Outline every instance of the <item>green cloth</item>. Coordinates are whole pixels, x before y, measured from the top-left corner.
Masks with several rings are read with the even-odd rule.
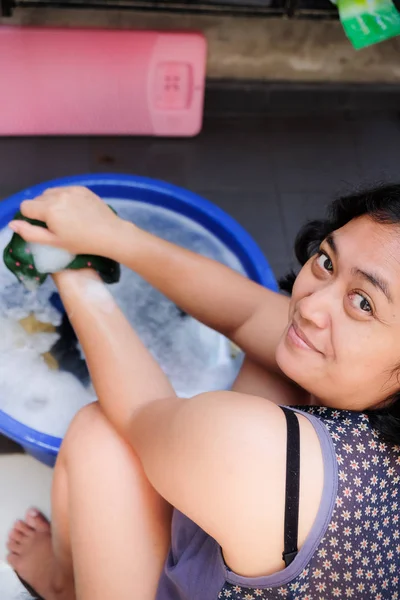
[[[29,243],[25,242],[22,237],[15,233],[3,253],[3,259],[6,266],[20,281],[26,284],[38,286],[44,283],[49,273],[42,273],[37,270],[35,265],[34,260],[29,248]],[[104,282],[110,284],[118,282],[120,278],[120,265],[116,262],[108,258],[92,255],[79,255],[66,267],[69,269],[76,269],[91,268],[97,271]],[[28,219],[19,212],[15,215],[14,220],[22,220],[36,226],[46,228],[46,224],[40,221]]]

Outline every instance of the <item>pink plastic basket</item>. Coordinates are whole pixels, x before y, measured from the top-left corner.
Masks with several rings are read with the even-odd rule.
[[[2,84],[0,98],[0,135],[117,135],[192,136],[199,132],[202,124],[206,63],[206,41],[203,34],[142,31],[0,27],[0,75]]]

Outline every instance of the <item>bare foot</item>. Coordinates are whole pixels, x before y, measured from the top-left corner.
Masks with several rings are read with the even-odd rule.
[[[45,600],[74,600],[75,596],[73,591],[68,593],[66,586],[54,587],[55,574],[55,563],[52,546],[50,524],[44,516],[34,509],[32,509],[26,514],[25,521],[17,521],[9,535],[7,547],[9,551],[7,560],[19,577],[25,581]]]

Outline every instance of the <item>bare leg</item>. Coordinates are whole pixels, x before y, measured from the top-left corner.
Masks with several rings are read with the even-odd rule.
[[[50,531],[39,517],[36,522],[43,531],[30,527],[32,533],[19,539],[19,544],[11,543],[9,561],[19,574],[47,600],[59,599],[74,600],[75,596],[81,600],[131,600],[135,598],[154,600],[159,578],[170,542],[171,508],[152,488],[144,474],[140,463],[130,446],[117,434],[96,404],[85,408],[76,416],[65,438],[55,470],[52,501],[53,518],[51,543]],[[28,516],[29,522],[26,527],[35,523]]]
[[[164,373],[129,325],[107,290],[94,272],[66,272],[54,276],[67,311],[82,344],[101,407],[91,406],[80,412],[73,422],[65,438],[56,469],[53,496],[53,540],[48,530],[39,532],[36,525],[40,520],[25,524],[24,538],[15,539],[16,531],[11,533],[9,560],[16,570],[45,600],[60,599],[99,600],[130,599],[153,600],[163,562],[169,545],[170,507],[153,489],[145,476],[136,454],[128,443],[132,417],[137,409],[155,400],[174,396],[174,391]],[[40,570],[42,564],[49,565]],[[36,573],[42,573],[37,580]]]

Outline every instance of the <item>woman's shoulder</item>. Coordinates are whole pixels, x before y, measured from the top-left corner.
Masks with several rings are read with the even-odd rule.
[[[256,396],[227,392],[218,392],[203,395],[188,401],[182,408],[186,416],[179,418],[180,438],[177,444],[179,451],[167,462],[174,464],[171,496],[166,498],[186,517],[175,520],[181,532],[175,549],[199,543],[200,533],[193,537],[192,524],[188,535],[188,523],[193,522],[217,542],[230,569],[246,577],[271,574],[283,570],[282,558],[285,516],[285,496],[287,472],[287,428],[286,419],[281,407]],[[330,439],[324,427],[303,414],[299,414],[300,440],[301,444],[299,546],[304,547],[302,562],[310,554],[312,545],[320,538],[327,516],[324,512],[318,521],[322,498],[333,495],[335,461]]]
[[[278,405],[256,396],[230,392],[215,392],[201,395],[188,401],[182,406],[179,439],[175,439],[177,452],[167,460],[174,465],[173,487],[167,500],[214,538],[223,549],[225,558],[234,571],[250,576],[256,573],[263,573],[270,566],[271,572],[282,568],[282,541],[284,533],[287,427],[284,413]],[[324,460],[319,436],[313,423],[299,415],[301,446],[301,501],[303,508],[300,520],[300,540],[305,541],[318,511],[324,480]]]

